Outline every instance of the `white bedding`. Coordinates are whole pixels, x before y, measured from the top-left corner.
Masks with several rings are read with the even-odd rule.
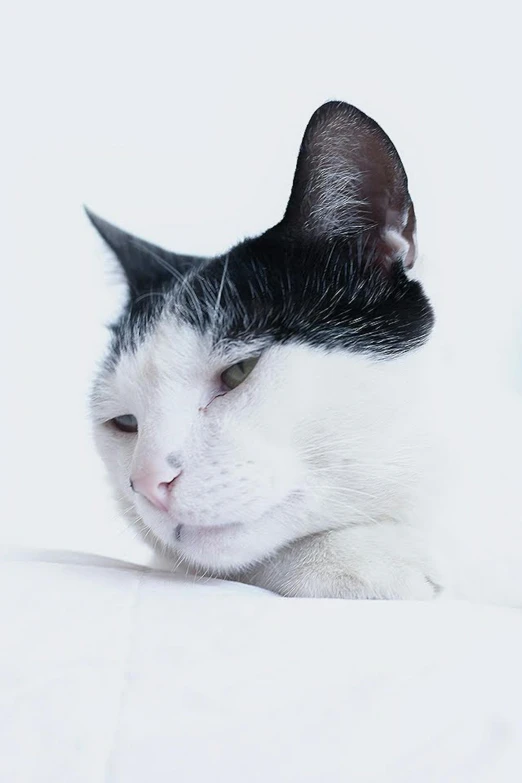
[[[308,781],[493,782],[522,780],[522,615],[520,611],[440,601],[430,604],[283,599],[254,588],[215,580],[198,582],[101,557],[65,555],[59,563],[55,554],[16,555],[2,565],[0,594],[2,607],[0,780],[8,783],[137,783],[143,781],[304,782]]]

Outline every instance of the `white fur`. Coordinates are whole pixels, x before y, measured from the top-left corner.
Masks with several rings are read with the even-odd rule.
[[[97,443],[119,497],[136,522],[171,555],[209,573],[226,574],[260,584],[287,595],[426,598],[438,594],[522,604],[522,520],[519,485],[520,403],[500,403],[499,390],[488,389],[450,364],[442,337],[436,333],[426,345],[399,358],[378,361],[344,351],[330,352],[305,346],[289,345],[268,348],[245,383],[223,396],[213,398],[221,371],[250,352],[245,345],[225,351],[212,347],[211,341],[172,319],[162,321],[134,353],[124,353],[115,370],[101,375],[93,405]],[[171,513],[163,513],[129,488],[130,473],[150,458],[164,460],[173,452],[180,458],[183,472],[174,485]],[[133,413],[139,421],[139,435],[119,433],[103,422],[123,413]],[[510,453],[506,444],[511,437],[516,451]],[[178,542],[174,531],[182,524]]]

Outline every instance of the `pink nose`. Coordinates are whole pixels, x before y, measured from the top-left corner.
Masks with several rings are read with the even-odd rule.
[[[141,473],[131,478],[130,483],[132,489],[147,499],[152,505],[161,510],[167,512],[169,507],[171,493],[174,483],[181,471],[176,471],[169,468],[161,472],[157,471],[144,473]]]

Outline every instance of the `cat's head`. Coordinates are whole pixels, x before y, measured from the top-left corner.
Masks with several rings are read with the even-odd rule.
[[[418,358],[433,326],[433,315],[423,289],[406,274],[415,260],[415,216],[402,163],[391,141],[375,122],[347,103],[327,103],[313,114],[303,139],[289,203],[282,221],[259,237],[242,242],[222,256],[210,259],[183,257],[133,237],[89,212],[89,217],[120,262],[128,285],[128,302],[113,330],[112,347],[93,388],[92,411],[97,443],[119,497],[135,519],[162,544],[194,564],[220,572],[244,568],[300,536],[397,511],[406,494],[412,460],[408,413],[422,366]]]

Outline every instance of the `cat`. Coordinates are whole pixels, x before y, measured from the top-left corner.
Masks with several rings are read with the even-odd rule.
[[[516,426],[510,413],[508,427],[498,419],[502,405],[486,425],[482,403],[472,404],[484,383],[459,377],[458,364],[452,364],[429,297],[415,267],[417,248],[415,213],[402,160],[390,139],[377,123],[355,107],[342,102],[327,102],[314,113],[303,136],[289,201],[282,220],[259,237],[248,239],[217,258],[196,258],[176,254],[136,238],[88,211],[87,216],[122,266],[129,298],[113,329],[109,352],[94,384],[91,409],[96,443],[118,498],[141,531],[176,562],[183,561],[198,572],[247,582],[286,596],[377,599],[427,599],[450,596],[522,603],[520,507],[512,492],[518,485],[517,460],[501,459],[506,447],[497,444],[500,435]]]

